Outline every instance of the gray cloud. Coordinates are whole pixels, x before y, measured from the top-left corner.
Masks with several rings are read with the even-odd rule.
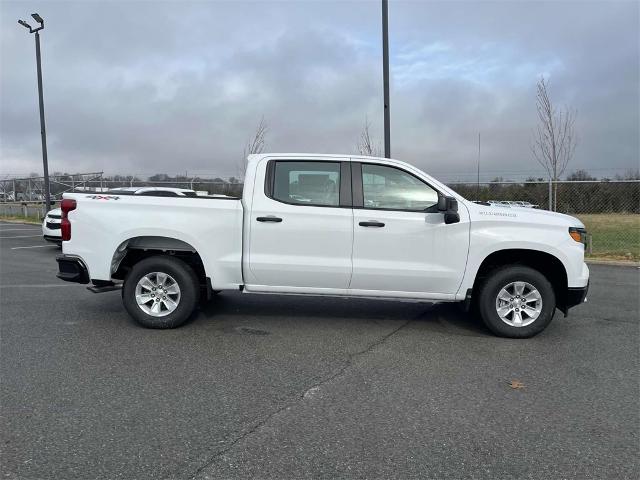
[[[0,49],[2,64],[0,72],[0,173],[27,173],[41,168],[33,41],[15,21],[37,10],[48,23],[43,35],[45,91],[51,171],[104,170],[111,173],[195,172],[234,176],[244,143],[263,114],[269,123],[268,150],[277,151],[352,152],[366,115],[372,123],[373,133],[381,136],[381,77],[379,27],[379,2],[86,2],[0,3]],[[604,175],[639,166],[639,86],[638,7],[637,2],[423,2],[393,2],[390,7],[392,68],[392,154],[439,175],[463,177],[475,171],[477,132],[483,132],[483,168],[487,176],[516,176],[540,170],[529,154],[529,135],[535,124],[535,81],[540,74],[548,75],[557,104],[569,104],[578,110],[579,145],[573,166]]]

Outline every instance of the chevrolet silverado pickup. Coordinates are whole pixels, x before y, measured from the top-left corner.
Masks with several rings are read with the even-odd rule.
[[[515,338],[530,337],[542,331],[551,321],[557,308],[564,313],[586,300],[590,272],[584,262],[585,226],[577,219],[566,215],[529,208],[503,207],[470,202],[443,184],[409,164],[389,159],[344,155],[262,154],[249,156],[242,198],[138,196],[126,192],[101,194],[71,193],[63,197],[61,227],[63,253],[57,257],[60,279],[93,285],[87,288],[97,293],[120,288],[125,309],[141,325],[152,328],[174,328],[188,320],[200,302],[211,298],[214,292],[229,290],[257,293],[360,297],[440,302],[462,302],[468,311],[477,312],[489,329],[497,335]]]

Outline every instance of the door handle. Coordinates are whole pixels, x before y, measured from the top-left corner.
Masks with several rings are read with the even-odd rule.
[[[365,227],[375,227],[380,228],[385,226],[385,224],[381,222],[377,221],[363,221],[358,223],[360,224],[358,225]]]
[[[270,222],[277,223],[282,222],[282,218],[277,217],[273,216],[267,216],[265,217],[257,217],[257,219],[256,220],[260,222]]]

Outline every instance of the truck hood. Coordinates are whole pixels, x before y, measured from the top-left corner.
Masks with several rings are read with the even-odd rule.
[[[522,207],[503,207],[491,205],[482,205],[469,202],[467,206],[471,214],[472,221],[491,220],[497,221],[500,220],[511,222],[534,224],[584,228],[584,224],[578,219],[572,216],[560,213],[537,209]]]

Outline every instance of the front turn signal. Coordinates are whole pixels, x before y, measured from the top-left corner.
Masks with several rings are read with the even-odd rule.
[[[584,228],[570,227],[569,230],[569,234],[573,240],[574,240],[579,243],[586,245],[586,231]]]

